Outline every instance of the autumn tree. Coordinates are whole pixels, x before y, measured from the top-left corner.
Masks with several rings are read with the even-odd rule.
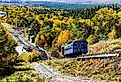
[[[57,41],[57,46],[59,46],[71,39],[72,35],[72,32],[68,30],[62,30],[59,35]]]
[[[15,61],[16,57],[16,52],[15,48],[17,45],[17,44],[14,40],[13,38],[1,24],[0,27],[0,76],[8,72],[7,71],[7,69],[9,73],[10,70],[8,70],[12,67],[12,63]],[[5,71],[6,69],[6,72],[3,71]]]
[[[108,35],[109,39],[115,39],[116,37],[116,30],[114,28]]]

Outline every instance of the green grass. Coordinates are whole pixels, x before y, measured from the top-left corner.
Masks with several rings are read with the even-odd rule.
[[[29,63],[23,62],[21,62],[19,63],[13,67],[17,70],[31,70],[33,68],[31,68]]]
[[[15,72],[9,76],[7,76],[1,80],[0,81],[1,82],[45,82],[44,79],[39,76],[39,74],[37,74],[37,72],[31,68],[29,63],[23,62],[18,62],[20,63],[16,63],[18,64],[14,66]]]
[[[40,78],[38,74],[33,70],[28,70],[30,71],[18,71],[13,74],[12,75],[5,78],[0,81],[1,82],[44,82],[44,79]]]

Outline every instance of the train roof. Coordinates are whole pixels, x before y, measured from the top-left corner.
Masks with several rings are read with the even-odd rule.
[[[74,41],[71,43],[78,42],[86,42],[88,41],[81,40],[79,41]]]
[[[70,45],[77,42],[84,42],[89,43],[85,40],[79,40],[77,41],[72,41],[72,42],[65,45],[60,46],[63,47],[69,45]]]
[[[6,15],[6,12],[0,11],[0,13],[5,13]]]
[[[34,28],[30,27],[32,28],[30,28],[27,30],[34,31]]]

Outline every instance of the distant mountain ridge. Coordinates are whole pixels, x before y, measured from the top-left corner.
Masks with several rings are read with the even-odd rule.
[[[78,2],[78,4],[89,3],[98,3],[96,2],[101,3],[111,3],[115,2],[116,3],[120,3],[121,1],[119,0],[114,0],[116,1],[112,0],[98,0],[100,1],[96,0],[48,0],[50,1],[44,0],[39,0],[41,1],[37,0],[0,0],[0,1],[5,2],[46,2],[44,1],[48,2],[52,2],[63,3],[73,4],[77,4]]]
[[[56,2],[42,1],[30,1],[22,2],[22,0],[11,0],[9,3],[8,0],[5,1],[0,0],[1,1],[0,4],[1,5],[13,5],[17,6],[21,5],[28,6],[39,7],[50,8],[65,9],[79,9],[90,8],[94,8],[96,6],[104,6],[104,5],[108,6],[112,6],[113,4],[108,3],[107,5],[107,3],[103,4],[104,3],[100,4],[102,3],[97,4],[93,3],[89,1],[88,1],[84,3],[72,3],[74,4],[68,3]],[[117,5],[121,5],[119,4],[114,4]]]

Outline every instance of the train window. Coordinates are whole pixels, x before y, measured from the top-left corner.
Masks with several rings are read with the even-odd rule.
[[[81,44],[81,48],[83,49],[87,48],[87,44]]]
[[[78,49],[74,49],[74,52],[78,52]]]
[[[74,48],[77,48],[77,44],[73,44]]]

